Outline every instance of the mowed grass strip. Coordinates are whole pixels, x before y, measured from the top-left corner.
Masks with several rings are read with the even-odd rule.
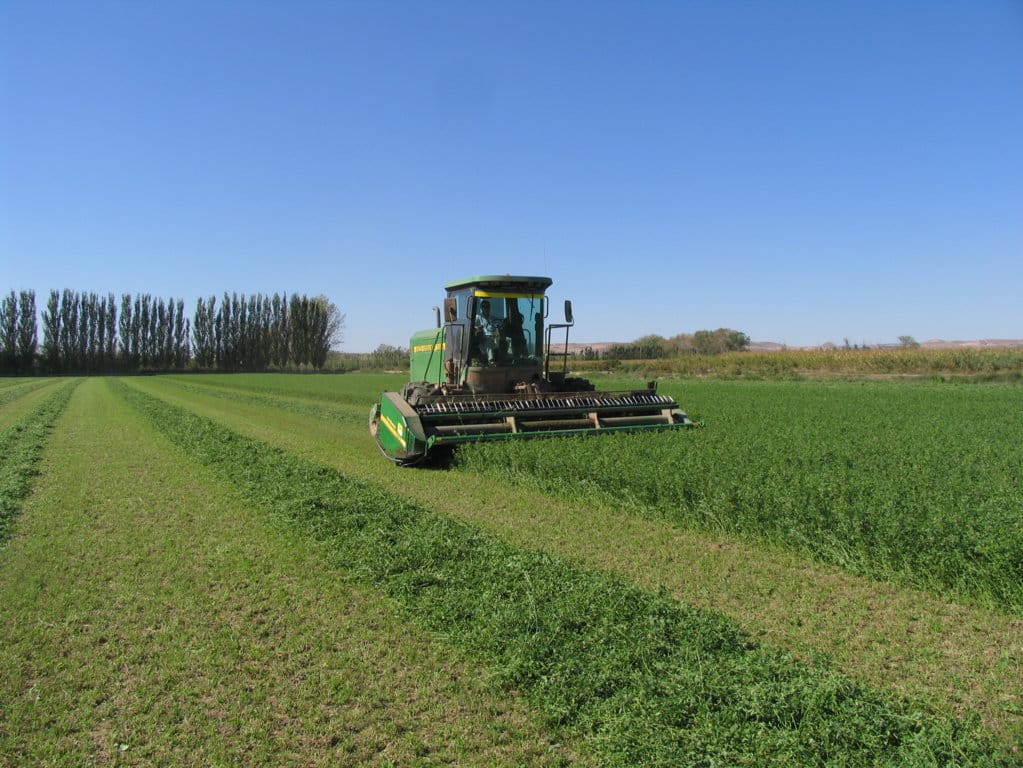
[[[474,473],[487,473],[569,498],[613,504],[684,527],[788,547],[859,576],[900,582],[957,600],[967,600],[1023,617],[1023,394],[1014,385],[883,382],[697,382],[663,387],[709,422],[707,430],[616,436],[611,440],[573,440],[556,447],[549,440],[475,444],[457,452],[460,465]]]
[[[134,384],[257,439],[273,443],[295,454],[387,488],[430,507],[472,522],[519,546],[552,550],[584,567],[612,570],[650,591],[663,587],[685,602],[721,612],[755,636],[810,658],[823,653],[854,678],[911,698],[922,698],[941,711],[966,715],[976,712],[1011,750],[1023,748],[1023,622],[986,609],[948,602],[926,592],[860,578],[809,561],[785,549],[696,534],[635,513],[635,509],[550,496],[494,477],[465,472],[398,470],[381,458],[364,425],[354,427],[212,396],[181,392],[179,385],[161,377],[136,380]],[[362,391],[361,378],[331,377],[339,385]],[[288,378],[264,377],[263,386]]]
[[[18,396],[0,406],[0,432],[4,432],[18,422],[28,413],[33,410],[54,391],[59,387],[61,382],[66,382],[66,379],[47,379],[39,382],[39,386],[33,386],[19,391]]]
[[[23,385],[34,380],[33,378],[25,377],[0,377],[0,393],[2,393],[9,389]]]
[[[44,379],[12,379],[10,380],[0,380],[0,407],[20,397],[24,394],[36,388],[44,386],[48,381]]]
[[[372,401],[381,390],[399,388],[404,380],[391,374],[296,374],[232,373],[228,374],[205,374],[200,376],[175,374],[165,377],[178,383],[199,385],[204,388],[230,392],[258,393],[277,397],[296,398],[352,407],[359,413],[367,412]]]
[[[266,407],[297,413],[319,419],[327,419],[340,424],[361,424],[366,422],[366,414],[349,407],[337,406],[327,401],[311,399],[304,397],[275,395],[256,390],[249,390],[231,387],[221,384],[210,387],[209,376],[202,378],[202,386],[184,377],[177,377],[173,379],[178,386],[185,391],[208,394],[212,391],[218,397],[229,401]]]
[[[443,635],[494,670],[509,691],[521,690],[556,723],[586,736],[604,763],[612,765],[1011,765],[973,725],[937,717],[910,703],[897,701],[855,683],[823,664],[806,664],[754,641],[716,613],[686,607],[665,594],[649,594],[606,573],[582,570],[546,553],[516,548],[476,528],[227,429],[214,422],[123,385],[120,391],[162,432],[271,513],[288,520],[320,542],[336,564],[402,602],[416,622]]]
[[[39,394],[54,385],[55,379],[35,379],[33,380],[17,380],[0,389],[0,430],[4,429],[15,421],[30,407],[26,404],[37,402]]]
[[[0,433],[0,548],[7,542],[24,498],[28,493],[44,445],[54,423],[66,407],[76,382],[68,382],[37,402],[31,402],[32,407]]]
[[[397,616],[393,602],[343,579],[309,539],[269,525],[270,519],[157,433],[98,378],[80,385],[46,447],[39,475],[9,547],[0,554],[0,766],[165,765],[299,766],[556,765],[579,762],[568,748],[550,743],[551,733],[521,701],[497,692],[482,670]]]

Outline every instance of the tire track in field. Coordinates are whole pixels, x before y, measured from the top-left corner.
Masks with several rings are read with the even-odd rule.
[[[174,442],[229,481],[268,512],[283,517],[320,541],[338,564],[406,605],[415,619],[499,671],[509,689],[522,690],[553,719],[589,736],[610,765],[675,765],[696,762],[871,765],[914,764],[926,755],[940,763],[960,758],[992,765],[1010,764],[970,726],[941,719],[858,686],[825,666],[804,664],[756,642],[713,613],[685,607],[666,595],[649,594],[605,573],[580,569],[544,553],[516,548],[481,530],[227,429],[213,421],[130,387],[125,396]]]
[[[179,395],[176,382],[148,378],[145,388],[250,436],[282,446],[293,453],[379,485],[438,510],[467,519],[522,547],[544,547],[584,565],[618,572],[647,590],[668,589],[675,597],[690,604],[722,612],[757,637],[791,649],[807,659],[823,652],[847,673],[874,686],[932,702],[939,709],[966,717],[976,713],[1017,753],[1023,742],[1023,624],[1000,614],[946,602],[929,594],[850,576],[834,569],[818,566],[780,550],[753,547],[723,538],[701,537],[609,507],[574,504],[464,473],[396,470],[381,459],[363,426],[338,428],[319,420],[287,415],[240,404],[224,407],[224,402]]]

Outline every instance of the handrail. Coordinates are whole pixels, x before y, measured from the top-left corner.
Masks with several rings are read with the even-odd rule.
[[[569,329],[575,324],[573,323],[549,324],[546,329],[546,336],[544,370],[544,378],[549,381],[550,375],[550,357],[557,356],[563,358],[563,374],[567,374],[567,359],[569,355],[568,348]],[[565,328],[564,352],[551,352],[551,338],[553,330],[557,328]]]

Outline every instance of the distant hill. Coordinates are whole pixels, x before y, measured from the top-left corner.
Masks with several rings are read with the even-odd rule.
[[[933,339],[921,342],[921,347],[935,349],[972,348],[1012,348],[1023,347],[1023,340],[1017,339],[986,339],[967,341],[949,341],[938,339]]]

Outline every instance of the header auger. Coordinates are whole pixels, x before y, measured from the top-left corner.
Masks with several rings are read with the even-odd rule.
[[[662,430],[695,426],[673,398],[657,393],[652,382],[647,389],[626,391],[595,391],[589,380],[567,376],[568,332],[573,325],[571,302],[565,301],[565,322],[545,324],[549,308],[545,291],[553,282],[548,276],[478,276],[447,284],[443,307],[437,307],[436,328],[415,333],[410,340],[410,380],[400,392],[385,392],[370,411],[369,428],[386,458],[400,465],[415,465],[436,449],[468,442],[620,431]],[[552,333],[565,331],[563,351],[552,351]],[[551,359],[560,360],[560,370],[552,370]]]

